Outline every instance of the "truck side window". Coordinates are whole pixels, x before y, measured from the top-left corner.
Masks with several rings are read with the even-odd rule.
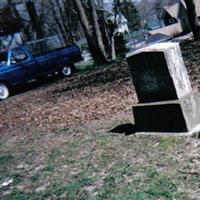
[[[26,60],[28,58],[24,51],[21,49],[15,49],[12,53],[13,57],[16,62],[20,62]]]
[[[8,55],[8,52],[4,52],[0,53],[0,64],[6,64]]]

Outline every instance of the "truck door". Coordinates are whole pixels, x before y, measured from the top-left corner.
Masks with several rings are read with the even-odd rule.
[[[48,54],[44,54],[39,56],[35,58],[37,63],[38,68],[37,68],[40,75],[43,76],[49,74],[55,70],[55,64],[54,59],[55,61],[55,57],[54,53],[46,53]]]
[[[8,59],[8,65],[10,68],[11,73],[10,74],[9,72],[11,80],[16,82],[16,84],[25,82],[32,79],[32,78],[36,76],[36,72],[35,63],[32,59],[30,59],[26,52],[21,48],[16,48],[11,51],[10,59]]]

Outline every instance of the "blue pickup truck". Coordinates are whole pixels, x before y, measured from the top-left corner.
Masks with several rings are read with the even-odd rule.
[[[66,48],[62,48],[52,51],[43,53],[45,54],[34,55],[30,52],[26,46],[22,46],[12,49],[7,52],[0,53],[0,100],[8,98],[12,90],[16,85],[21,84],[46,76],[50,74],[60,73],[64,76],[69,76],[72,72],[74,68],[74,63],[82,60],[80,49],[75,45]]]

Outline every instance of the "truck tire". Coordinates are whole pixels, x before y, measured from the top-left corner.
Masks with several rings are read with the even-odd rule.
[[[61,75],[65,77],[70,76],[72,74],[72,70],[71,66],[64,66],[61,70]]]
[[[10,94],[10,93],[9,89],[7,85],[3,83],[0,83],[0,100],[3,100],[8,98]]]

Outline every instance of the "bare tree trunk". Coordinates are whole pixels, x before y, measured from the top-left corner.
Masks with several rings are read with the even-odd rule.
[[[111,43],[109,33],[108,21],[106,15],[106,11],[104,7],[104,0],[97,0],[97,6],[98,6],[97,8],[99,12],[98,14],[99,20],[99,24],[101,24],[100,29],[101,32],[103,37],[102,37],[105,49],[107,53],[107,56],[108,54],[111,58],[110,49],[111,51]]]
[[[21,19],[18,11],[15,6],[11,0],[7,0],[8,4],[12,9],[14,13],[14,14],[16,17],[21,23],[22,28],[24,32],[25,36],[27,40],[31,40],[31,37],[27,28],[24,24]]]
[[[33,30],[35,33],[36,38],[34,39],[38,39],[43,37],[44,35],[43,28],[42,28],[40,20],[37,14],[35,6],[33,2],[31,1],[27,1],[29,2],[25,2],[28,13],[30,17],[33,29]]]
[[[54,19],[59,29],[65,44],[66,46],[68,43],[67,36],[65,30],[63,26],[60,22],[58,15],[57,17],[57,12],[56,11],[54,2],[51,0],[49,1],[50,3],[53,14]]]
[[[55,1],[56,3],[57,8],[58,8],[60,19],[60,23],[62,23],[62,25],[65,30],[65,31],[67,42],[70,46],[71,43],[71,39],[68,34],[69,30],[69,27],[66,23],[66,17],[63,11],[62,6],[59,1]]]
[[[102,64],[106,62],[107,62],[107,60],[96,44],[92,32],[90,28],[89,22],[85,13],[85,11],[83,7],[82,2],[79,0],[74,0],[74,4],[79,16],[79,19],[81,23],[88,45],[89,48],[94,60],[97,64]]]
[[[91,13],[91,18],[93,27],[93,31],[94,33],[95,39],[100,50],[106,59],[107,56],[106,55],[105,48],[103,43],[102,36],[99,26],[98,22],[98,18],[95,6],[95,1],[93,0],[89,0],[89,6]]]
[[[198,40],[200,39],[200,23],[198,19],[196,11],[195,4],[194,0],[185,0],[186,5],[187,7],[187,11],[191,27],[193,34],[195,39]]]
[[[67,0],[67,4],[66,5],[66,1],[62,0],[63,6],[64,4],[65,15],[67,23],[67,26],[71,28],[68,28],[68,31],[70,39],[70,40],[73,44],[75,40],[74,39],[72,32],[73,32],[72,29],[72,20],[71,22],[72,18],[71,13],[72,13],[71,8],[72,10],[72,2],[68,0]]]
[[[101,30],[103,37],[104,35],[103,40],[104,44],[107,54],[109,54],[110,48],[110,44],[111,42],[109,36],[107,25],[105,13],[103,11],[101,19],[102,28],[101,26],[102,29]]]
[[[110,44],[111,58],[112,60],[116,60],[116,55],[115,42],[115,38],[117,23],[117,15],[119,11],[119,2],[120,4],[119,0],[114,0],[114,22],[113,20],[112,24],[110,24],[109,28]]]
[[[116,53],[115,48],[115,44],[114,33],[111,37],[111,58],[112,60],[116,60]]]

